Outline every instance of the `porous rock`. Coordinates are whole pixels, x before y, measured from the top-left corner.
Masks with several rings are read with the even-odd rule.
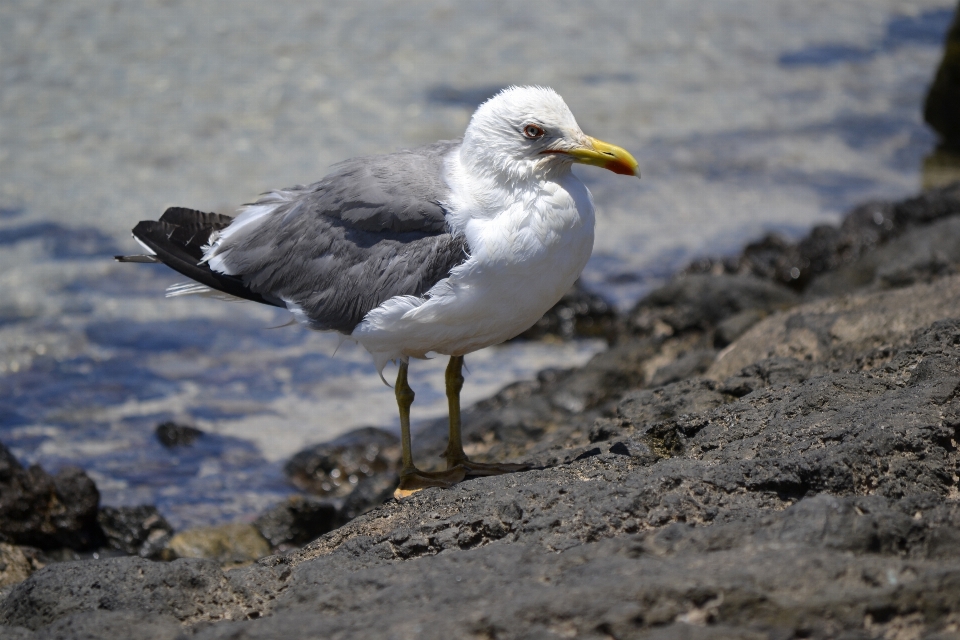
[[[24,582],[16,586],[0,605],[0,624],[36,630],[75,614],[100,611],[128,612],[140,615],[159,616],[181,622],[196,622],[244,617],[247,605],[258,602],[254,583],[242,584],[243,574],[236,574],[240,582],[232,582],[214,561],[197,559],[182,559],[167,563],[151,561],[136,557],[117,558],[52,564],[38,571]],[[122,637],[138,637],[133,624],[132,633],[118,635]],[[90,637],[114,637],[101,634]]]

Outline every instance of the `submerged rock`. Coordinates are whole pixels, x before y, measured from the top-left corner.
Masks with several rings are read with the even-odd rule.
[[[68,466],[52,476],[37,465],[24,469],[12,454],[0,443],[0,536],[10,542],[44,548],[68,547],[74,549],[92,548],[100,542],[100,531],[97,521],[99,493],[93,481],[80,469]]]
[[[155,432],[159,441],[166,447],[169,448],[192,445],[199,437],[203,435],[202,431],[191,426],[183,425],[168,421],[158,425]]]

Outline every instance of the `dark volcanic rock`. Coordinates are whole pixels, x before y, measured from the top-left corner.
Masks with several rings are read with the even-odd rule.
[[[734,274],[750,274],[785,285],[800,291],[804,290],[816,276],[829,272],[854,261],[865,253],[912,228],[931,223],[942,218],[960,214],[960,183],[943,188],[926,191],[915,197],[894,203],[886,202],[867,203],[856,208],[847,215],[839,228],[828,225],[819,225],[796,244],[776,235],[769,235],[757,242],[749,244],[739,256],[724,258],[706,258],[696,261],[687,268],[687,273]]]
[[[285,472],[293,483],[300,488],[322,497],[339,498],[348,496],[354,492],[363,481],[374,479],[378,483],[395,487],[397,482],[400,456],[399,438],[392,433],[373,427],[363,427],[349,432],[331,441],[312,446],[294,455],[285,466]],[[368,485],[362,493],[366,495],[370,493]]]
[[[103,532],[107,545],[128,554],[149,557],[157,557],[174,532],[173,528],[152,504],[132,507],[102,507],[98,514],[98,522]]]
[[[0,605],[0,624],[37,629],[78,613],[99,611],[132,612],[178,622],[196,622],[246,616],[245,609],[259,601],[256,591],[261,582],[250,582],[242,571],[226,576],[217,564],[209,560],[182,559],[167,563],[151,561],[134,557],[123,557],[104,560],[53,564],[35,573],[26,581],[16,586]],[[261,570],[261,579],[271,579],[272,572]],[[125,637],[138,637],[135,632]]]
[[[960,148],[960,86],[960,7],[959,5],[945,44],[944,56],[938,69],[925,101],[924,110],[924,119],[932,128],[938,132],[947,146],[954,148]]]
[[[532,327],[518,336],[517,339],[542,339],[548,336],[568,340],[575,338],[603,338],[611,342],[615,339],[617,332],[617,314],[612,304],[599,295],[588,291],[579,282]]]
[[[798,302],[798,296],[790,290],[773,282],[750,275],[717,275],[691,274],[676,279],[645,297],[630,314],[630,324],[635,332],[646,334],[666,331],[674,333],[695,329],[708,331],[721,322],[744,312],[757,310],[767,312],[791,306]]]
[[[181,446],[191,446],[203,433],[202,431],[193,427],[184,425],[180,425],[173,422],[165,422],[157,426],[155,433],[159,441],[166,447],[171,448]]]
[[[97,518],[99,492],[91,479],[80,469],[68,466],[52,476],[36,465],[25,470],[4,446],[0,443],[0,535],[11,542],[44,548],[65,547],[80,549],[92,547],[101,542]]]
[[[304,496],[292,496],[285,501],[277,505],[257,518],[254,525],[274,549],[286,550],[306,543],[335,528],[339,523],[339,509],[332,502]]]

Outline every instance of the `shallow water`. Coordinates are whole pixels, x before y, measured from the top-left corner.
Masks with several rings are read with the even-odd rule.
[[[111,255],[138,251],[127,230],[172,204],[228,212],[265,189],[314,180],[339,159],[459,136],[475,105],[504,85],[520,83],[550,84],[566,97],[585,132],[629,148],[641,163],[641,182],[589,169],[577,171],[592,190],[599,213],[595,253],[583,279],[625,309],[694,255],[730,253],[766,230],[797,236],[816,223],[832,221],[864,199],[906,196],[919,188],[921,163],[936,141],[920,120],[920,109],[955,3],[951,1],[854,0],[797,4],[783,0],[551,3],[351,2],[319,7],[300,2],[74,2],[60,7],[26,0],[0,5],[0,426],[0,438],[23,461],[51,468],[78,463],[94,476],[107,504],[156,503],[177,527],[249,517],[291,490],[281,475],[282,460],[301,447],[367,423],[396,429],[395,404],[363,350],[330,337],[283,325],[289,316],[272,308],[202,299],[163,299],[163,290],[182,279],[161,266],[114,264]],[[548,366],[578,366],[603,346],[598,341],[573,344],[510,344],[469,356],[465,401],[472,402]],[[443,415],[442,361],[414,362],[415,420]],[[166,450],[152,434],[158,423],[171,419],[197,426],[207,434],[192,448]]]

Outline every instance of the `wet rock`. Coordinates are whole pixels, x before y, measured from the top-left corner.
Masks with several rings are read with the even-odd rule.
[[[80,469],[68,466],[52,476],[36,465],[25,470],[4,445],[0,444],[0,536],[11,542],[43,548],[69,547],[75,549],[91,548],[100,542],[100,532],[97,522],[99,493],[93,481]]]
[[[944,55],[928,93],[924,106],[924,119],[941,137],[946,146],[960,149],[960,122],[956,116],[960,111],[960,8],[959,6],[945,44]]]
[[[312,446],[294,455],[285,466],[285,471],[294,485],[321,497],[342,498],[352,493],[363,479],[378,477],[390,478],[393,483],[398,477],[400,454],[399,440],[396,435],[374,427],[364,427],[349,432],[329,442]]]
[[[329,501],[303,496],[292,496],[285,501],[277,505],[258,517],[253,525],[274,549],[284,551],[304,544],[335,528],[339,523],[339,511],[336,505]],[[394,486],[391,481],[391,491]]]
[[[222,566],[234,566],[248,563],[271,554],[270,544],[253,524],[230,523],[217,526],[196,528],[180,532],[173,536],[168,543],[168,549],[173,552],[175,558],[201,558],[213,560]]]
[[[516,339],[540,340],[549,337],[564,340],[570,340],[576,338],[603,338],[611,342],[616,338],[618,317],[614,306],[599,295],[586,290],[579,281],[531,328],[519,335]]]
[[[161,555],[161,550],[166,546],[173,534],[173,529],[152,504],[132,507],[102,507],[98,514],[98,521],[108,546],[128,554],[152,558],[156,558]]]
[[[159,441],[166,447],[169,448],[192,445],[204,432],[191,426],[183,425],[168,421],[158,425],[155,432]]]

